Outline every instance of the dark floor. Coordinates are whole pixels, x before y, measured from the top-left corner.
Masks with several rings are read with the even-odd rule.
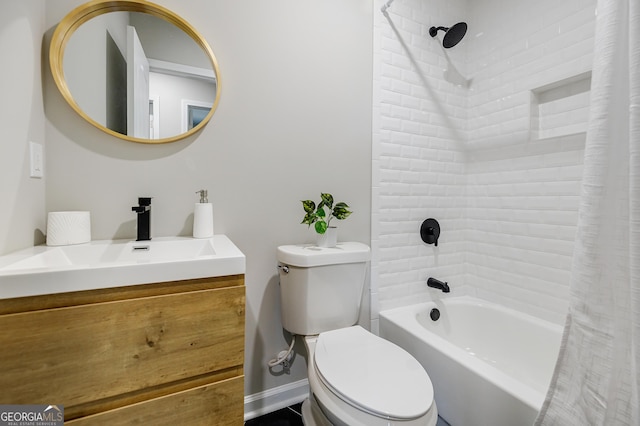
[[[302,426],[303,424],[301,416],[301,403],[256,418],[246,421],[244,426]]]
[[[301,417],[301,403],[262,416],[245,422],[245,426],[302,426],[303,424]],[[449,426],[448,423],[439,417],[438,422],[436,426]]]

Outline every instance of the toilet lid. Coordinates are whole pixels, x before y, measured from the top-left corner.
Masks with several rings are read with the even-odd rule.
[[[425,414],[430,408],[434,397],[432,384],[428,375],[418,361],[402,348],[369,332],[358,326],[354,326],[322,333],[318,337],[315,348],[314,360],[320,380],[345,402],[378,416],[400,420],[415,419]]]

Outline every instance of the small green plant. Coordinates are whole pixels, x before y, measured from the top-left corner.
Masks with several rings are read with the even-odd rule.
[[[330,221],[334,218],[341,220],[346,219],[352,212],[348,210],[349,206],[343,202],[339,202],[334,205],[334,200],[332,195],[328,193],[321,193],[321,200],[317,206],[312,200],[301,200],[305,214],[302,224],[306,224],[310,227],[313,223],[315,229],[318,234],[324,234],[329,226]]]

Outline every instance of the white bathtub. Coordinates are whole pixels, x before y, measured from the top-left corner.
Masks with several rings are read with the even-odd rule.
[[[422,363],[433,383],[436,402],[440,416],[452,426],[531,426],[541,407],[552,375],[559,349],[562,331],[562,327],[501,306],[470,297],[458,297],[380,312],[380,335],[404,348]],[[430,311],[436,307],[441,314],[437,322],[430,319]]]

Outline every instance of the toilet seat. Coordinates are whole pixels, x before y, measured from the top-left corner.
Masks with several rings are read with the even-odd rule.
[[[355,326],[321,333],[317,338],[313,355],[313,366],[319,381],[332,393],[345,403],[359,410],[379,418],[403,423],[424,417],[435,405],[433,401],[433,388],[429,377],[417,360],[401,348],[390,342],[370,333],[359,326]]]

